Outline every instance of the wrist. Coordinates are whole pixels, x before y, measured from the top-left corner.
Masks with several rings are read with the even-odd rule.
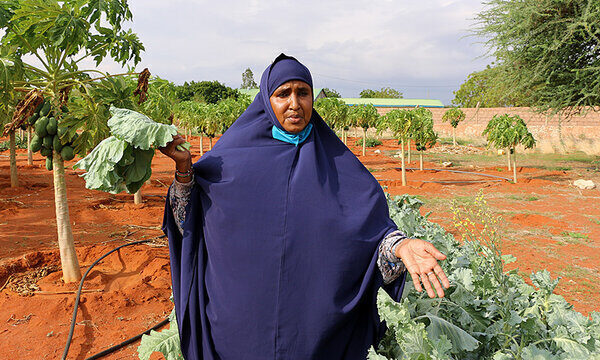
[[[176,171],[183,173],[185,173],[189,172],[192,166],[192,164],[190,160],[186,160],[186,161],[177,162],[176,165]]]
[[[393,253],[398,259],[401,259],[400,252],[401,248],[407,244],[411,239],[409,238],[405,238],[401,240],[395,245],[394,244]]]

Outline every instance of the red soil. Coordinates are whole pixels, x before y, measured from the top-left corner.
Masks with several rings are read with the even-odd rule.
[[[390,194],[396,195],[407,193],[421,196],[427,201],[423,211],[435,210],[430,218],[453,232],[450,210],[447,205],[452,198],[471,196],[483,189],[491,209],[502,214],[506,222],[507,237],[503,243],[504,252],[515,255],[518,260],[515,265],[526,275],[533,271],[548,269],[554,277],[563,276],[556,290],[584,314],[600,310],[598,300],[600,273],[600,223],[599,190],[579,190],[569,185],[577,176],[569,171],[551,171],[532,168],[518,168],[519,183],[515,184],[474,175],[427,171],[408,171],[408,186],[402,188],[398,159],[388,156],[386,152],[399,149],[394,141],[384,141],[383,145],[369,149],[366,157],[359,157]],[[92,270],[83,288],[100,291],[83,293],[69,359],[83,359],[139,333],[164,319],[171,311],[168,248],[134,244],[110,255]],[[172,164],[161,154],[157,154],[153,163],[152,182],[143,186],[144,204],[135,206],[131,195],[124,194],[114,195],[86,189],[78,171],[66,170],[70,214],[80,264],[83,272],[102,254],[128,241],[159,237],[165,195],[172,178]],[[36,153],[33,167],[26,165],[25,150],[18,150],[18,161],[20,188],[10,189],[8,151],[0,153],[0,288],[8,278],[47,265],[59,265],[51,173],[45,170],[43,159]],[[5,287],[0,294],[0,359],[53,359],[61,356],[68,334],[75,296],[68,294],[21,296]],[[60,272],[53,272],[37,282],[39,290],[47,292],[75,290],[78,284],[62,284]],[[138,342],[105,358],[110,359],[135,359]],[[460,169],[506,177],[510,175],[494,168]],[[439,164],[425,163],[425,168],[439,168]],[[588,177],[600,184],[599,176],[592,174]],[[418,167],[417,155],[409,167]],[[485,180],[484,182],[460,183],[466,180]],[[352,145],[352,149],[357,156],[361,149]],[[198,141],[194,138],[193,147],[198,150]],[[354,144],[355,139],[349,139],[348,144]],[[153,359],[161,358],[155,353]]]

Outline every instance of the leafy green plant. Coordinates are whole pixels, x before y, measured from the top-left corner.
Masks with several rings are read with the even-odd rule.
[[[445,112],[442,117],[443,122],[449,121],[453,129],[453,145],[455,146],[457,145],[456,140],[456,129],[459,123],[464,120],[466,116],[465,114],[461,109],[457,108],[451,108]]]
[[[314,108],[323,119],[329,126],[332,130],[342,130],[342,140],[346,145],[347,141],[346,136],[349,125],[349,107],[342,101],[337,98],[326,97],[324,98],[317,99],[314,104]]]
[[[379,139],[368,137],[367,136],[366,143],[366,147],[375,147],[381,145],[382,145],[382,143]],[[363,144],[363,140],[358,140],[355,142],[355,146],[360,146]]]
[[[384,115],[379,122],[377,126],[378,132],[381,132],[386,130],[390,130],[395,138],[399,141],[400,145],[401,167],[401,176],[402,186],[406,186],[406,174],[405,153],[404,151],[406,142],[410,135],[411,125],[414,121],[414,113],[409,110],[401,109],[394,109]]]
[[[371,127],[376,127],[378,123],[380,117],[376,109],[373,105],[369,104],[370,105],[357,105],[350,108],[349,116],[352,121],[353,125],[362,128],[363,132],[363,140],[362,155],[365,156],[366,154],[366,131]]]
[[[15,135],[15,147],[19,149],[25,149],[27,148],[27,144],[26,139],[24,139],[18,135]],[[0,152],[8,150],[10,146],[9,141],[2,141],[4,142],[0,142]]]
[[[410,128],[410,136],[415,142],[416,149],[419,153],[419,158],[420,170],[423,170],[423,151],[434,146],[436,144],[438,137],[433,128],[433,117],[431,111],[427,109],[420,107],[413,110],[414,116],[414,120]]]
[[[517,183],[516,162],[516,149],[517,145],[521,145],[526,149],[533,148],[536,142],[533,136],[529,131],[523,119],[517,115],[510,117],[507,113],[502,115],[495,115],[488,124],[482,135],[487,137],[487,140],[490,144],[499,149],[504,148],[508,149],[507,153],[510,171],[510,161],[512,155],[513,179],[514,183]]]
[[[582,233],[578,232],[564,231],[561,233],[561,237],[562,236],[568,237],[575,240],[580,240],[589,241],[589,235]]]
[[[444,298],[430,299],[425,295],[414,291],[408,278],[405,298],[399,303],[393,302],[383,291],[379,294],[378,305],[381,316],[388,326],[388,331],[376,350],[371,350],[369,359],[588,359],[600,356],[600,314],[594,313],[588,318],[577,312],[560,296],[553,293],[559,280],[552,280],[545,270],[530,275],[533,286],[527,284],[516,270],[505,272],[504,265],[515,260],[513,256],[502,254],[500,244],[499,220],[487,208],[485,199],[479,193],[474,202],[453,208],[454,221],[462,241],[462,245],[439,226],[430,222],[417,211],[423,202],[410,196],[389,199],[390,215],[405,234],[429,240],[449,258],[441,264],[452,283]]]

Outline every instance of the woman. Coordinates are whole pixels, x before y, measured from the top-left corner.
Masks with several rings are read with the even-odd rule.
[[[350,151],[327,126],[312,107],[312,80],[309,70],[295,59],[281,54],[262,74],[259,94],[245,112],[220,139],[213,149],[192,166],[189,153],[175,150],[184,140],[179,136],[162,151],[176,162],[176,180],[170,191],[166,205],[163,229],[169,238],[174,299],[183,355],[188,359],[364,359],[368,348],[377,342],[385,330],[377,316],[376,297],[378,288],[383,286],[394,299],[400,300],[406,274],[404,267],[411,273],[416,289],[421,291],[421,281],[430,296],[443,296],[442,284],[448,288],[449,283],[437,261],[446,258],[430,244],[419,239],[405,239],[389,217],[386,199],[378,183]]]

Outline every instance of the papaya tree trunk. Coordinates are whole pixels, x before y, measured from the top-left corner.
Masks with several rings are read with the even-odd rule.
[[[343,134],[342,132],[343,136],[343,141],[344,145],[347,145],[347,131],[344,129],[342,130]]]
[[[203,146],[203,136],[201,132],[200,135],[200,155],[201,157],[204,153]]]
[[[81,278],[81,273],[75,249],[73,236],[70,221],[67,198],[65,177],[64,164],[59,152],[54,151],[53,158],[53,174],[55,198],[55,204],[57,227],[58,239],[63,277],[63,281],[67,283],[78,282]]]
[[[512,170],[511,169],[511,153],[510,148],[511,147],[507,148],[507,155],[508,171]]]
[[[135,193],[134,194],[134,204],[141,204],[143,203],[141,189],[140,189]]]
[[[423,170],[423,154],[421,150],[419,153],[420,169],[422,172]]]
[[[30,126],[27,130],[27,153],[28,165],[33,165],[33,151],[32,153],[31,148],[32,130]]]
[[[452,128],[453,142],[453,146],[454,146],[458,145],[456,143],[456,128],[454,127]]]
[[[16,138],[15,131],[11,131],[9,135],[10,161],[9,159],[10,165],[10,172],[11,188],[15,188],[19,186],[18,179],[17,167],[16,158]]]
[[[365,156],[366,154],[366,129],[362,127],[363,133],[362,156]]]
[[[212,150],[212,142],[213,138],[211,137],[209,137],[209,151]]]
[[[407,160],[410,165],[411,162],[411,141],[412,140],[408,139],[407,144],[408,160]]]
[[[404,139],[402,139],[401,142],[401,152],[400,150],[401,158],[401,176],[402,186],[406,186],[406,168],[405,163],[404,144]]]
[[[516,148],[513,152],[512,157],[513,157],[512,161],[513,173],[513,177],[514,183],[517,183],[517,177],[516,160]]]

